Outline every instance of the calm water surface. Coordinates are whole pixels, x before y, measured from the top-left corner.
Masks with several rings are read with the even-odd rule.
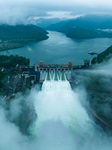
[[[107,38],[103,38],[87,39],[81,40],[71,39],[65,36],[65,34],[51,31],[49,31],[49,39],[47,40],[41,41],[37,43],[33,43],[25,46],[22,48],[15,49],[11,50],[3,51],[5,52],[0,52],[0,54],[9,55],[13,54],[14,55],[19,55],[24,56],[31,59],[31,65],[32,65],[39,62],[41,60],[45,63],[66,63],[70,60],[74,62],[73,63],[78,65],[83,64],[83,60],[85,59],[89,59],[91,60],[94,56],[89,55],[88,52],[90,51],[94,51],[99,53],[103,51],[107,48],[112,45],[112,39]]]

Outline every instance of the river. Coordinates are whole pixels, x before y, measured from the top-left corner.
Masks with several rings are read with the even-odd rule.
[[[99,53],[107,49],[112,43],[112,39],[107,38],[103,38],[85,39],[81,40],[73,39],[66,37],[65,34],[57,32],[49,31],[49,39],[36,43],[32,43],[25,46],[21,48],[9,50],[1,52],[0,53],[0,54],[9,55],[14,54],[12,55],[17,55],[24,56],[28,58],[30,58],[31,62],[30,64],[33,65],[36,63],[40,62],[38,61],[42,61],[45,63],[53,63],[51,64],[59,63],[66,64],[70,59],[74,64],[79,65],[83,64],[83,60],[85,59],[89,59],[91,60],[94,56],[89,55],[88,52],[90,51],[94,51],[98,53]]]

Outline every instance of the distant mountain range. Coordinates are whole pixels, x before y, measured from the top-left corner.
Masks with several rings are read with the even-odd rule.
[[[46,30],[56,31],[61,32],[61,28],[65,27],[63,26],[65,25],[70,21],[68,20],[63,20],[65,21],[61,21],[57,23],[53,24],[50,25],[50,26],[43,28]]]
[[[45,28],[47,30],[52,30],[64,33],[69,37],[74,38],[88,38],[99,37],[103,37],[101,36],[106,37],[104,36],[109,37],[107,36],[111,37],[111,35],[105,33],[101,33],[102,32],[97,30],[100,29],[100,30],[107,29],[112,29],[112,16],[108,15],[86,15],[88,16],[84,16],[74,19],[67,20],[59,22],[55,24],[53,24]],[[99,34],[100,33],[100,36]]]
[[[43,18],[38,18],[40,19],[36,19],[35,22],[36,25],[43,28],[52,24],[54,24],[60,22],[62,20],[59,18],[48,18],[50,19],[46,18],[47,19]]]

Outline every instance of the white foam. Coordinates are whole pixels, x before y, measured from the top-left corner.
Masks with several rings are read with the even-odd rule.
[[[89,117],[84,108],[81,106],[80,101],[79,94],[80,96],[82,93],[82,98],[85,99],[85,94],[84,96],[82,92],[78,93],[73,92],[68,81],[62,81],[60,80],[56,81],[53,80],[49,81],[44,81],[43,85],[42,86],[42,91],[38,92],[39,93],[35,92],[33,95],[35,100],[35,110],[38,116],[38,118],[33,125],[30,130],[30,132],[34,135],[37,140],[37,143],[39,150],[47,149],[46,150],[52,149],[55,150],[74,150],[74,148],[77,150],[77,148],[81,150],[85,149],[86,150],[89,144],[88,142],[88,138],[90,142],[91,141],[97,136],[98,139],[101,134],[100,130]],[[86,148],[83,147],[85,146]]]

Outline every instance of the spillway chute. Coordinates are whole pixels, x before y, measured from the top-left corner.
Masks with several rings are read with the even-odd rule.
[[[50,72],[51,71],[47,70],[46,75],[46,80],[49,81],[51,80],[51,77]]]
[[[67,81],[71,82],[71,70],[55,69],[49,70],[51,69],[46,69],[48,70],[41,70],[40,73],[40,82],[44,83],[42,82],[47,81],[56,81],[54,82],[59,81],[64,81],[69,80]]]
[[[58,71],[56,69],[54,72],[54,79],[53,77],[54,81],[58,81],[59,79]]]
[[[62,81],[66,81],[66,78],[64,70],[62,70],[61,75],[61,79]]]

